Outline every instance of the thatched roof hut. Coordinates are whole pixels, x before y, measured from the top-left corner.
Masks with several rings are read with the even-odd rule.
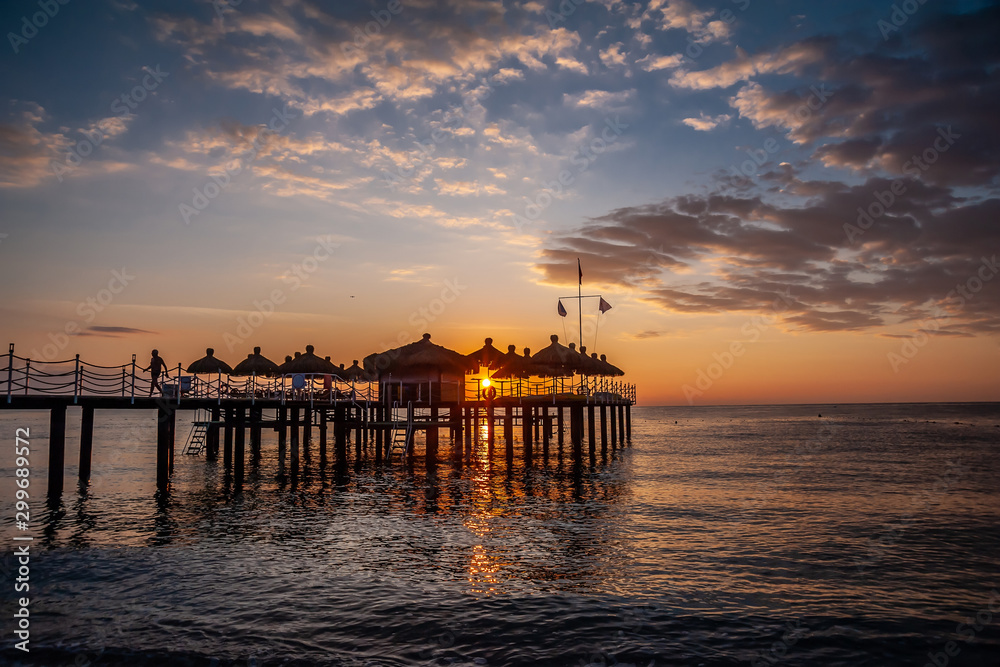
[[[215,357],[213,348],[206,348],[206,356],[193,362],[187,367],[186,371],[190,373],[201,374],[206,374],[225,373],[229,374],[233,372],[233,368],[225,362]]]
[[[336,374],[338,369],[329,359],[325,359],[318,356],[314,353],[314,346],[306,345],[306,353],[298,356],[290,362],[284,372],[289,373],[328,374]]]
[[[550,344],[533,355],[526,366],[534,375],[554,377],[569,376],[581,370],[584,363],[581,359],[581,355],[576,351],[560,344],[557,335],[553,334],[550,338]]]
[[[504,359],[505,355],[493,346],[493,338],[486,337],[484,343],[483,347],[467,355],[466,358],[469,362],[469,369],[474,372],[481,367],[485,367],[491,370],[495,370],[499,369]]]
[[[366,356],[363,361],[364,370],[370,374],[381,378],[390,375],[396,375],[413,371],[423,371],[432,370],[449,373],[464,373],[468,364],[465,356],[457,352],[430,342],[430,333],[424,333],[421,340],[399,347]]]
[[[248,376],[252,375],[265,376],[271,376],[279,374],[278,365],[272,361],[261,355],[261,347],[253,347],[253,354],[248,354],[247,359],[240,362],[233,370],[234,375]]]

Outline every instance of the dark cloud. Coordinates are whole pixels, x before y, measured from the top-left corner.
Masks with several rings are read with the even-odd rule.
[[[83,336],[118,338],[128,335],[145,334],[156,334],[157,332],[137,328],[117,326],[95,326],[90,327],[76,335]]]
[[[812,153],[813,162],[767,166],[756,183],[729,173],[716,173],[714,192],[676,196],[659,204],[619,208],[547,243],[539,268],[553,281],[571,282],[572,259],[583,254],[596,280],[642,291],[644,300],[670,311],[688,313],[776,312],[788,328],[812,331],[877,331],[898,324],[937,335],[957,337],[1000,332],[1000,277],[996,277],[995,254],[1000,247],[1000,200],[993,189],[1000,183],[1000,48],[995,37],[1000,7],[992,6],[962,15],[921,12],[920,20],[889,40],[859,50],[856,39],[811,39],[702,71],[680,73],[671,81],[679,88],[706,89],[743,83],[729,102],[758,128],[777,128]],[[751,78],[776,73],[798,79],[793,87],[772,91]],[[817,161],[851,179],[803,177]]]

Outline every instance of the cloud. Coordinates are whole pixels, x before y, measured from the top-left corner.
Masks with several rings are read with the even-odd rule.
[[[804,331],[885,331],[895,327],[927,328],[927,321],[946,320],[951,335],[1000,333],[1000,289],[982,289],[972,298],[956,299],[956,288],[974,279],[983,263],[996,260],[981,256],[981,248],[1000,248],[1000,228],[992,223],[1000,213],[1000,199],[972,201],[957,197],[948,189],[914,180],[906,182],[908,196],[880,217],[852,244],[845,233],[845,225],[855,225],[861,209],[874,202],[872,192],[885,192],[892,182],[877,177],[853,186],[831,181],[801,181],[778,195],[716,193],[674,197],[659,204],[619,208],[566,234],[548,239],[536,267],[548,283],[573,284],[576,257],[582,258],[594,283],[635,291],[645,302],[670,312],[694,314],[768,311],[779,298],[785,328]]]
[[[97,337],[118,338],[130,335],[155,335],[159,332],[137,328],[118,326],[101,326],[93,325],[75,335],[82,336],[90,336]]]
[[[635,88],[621,91],[589,90],[574,94],[564,93],[563,98],[564,103],[568,106],[596,108],[606,110],[623,107],[632,101],[636,93]]]
[[[699,118],[687,118],[680,121],[684,124],[698,131],[709,131],[721,125],[728,124],[732,117],[726,114],[722,114],[713,117],[700,113]]]
[[[664,69],[671,69],[679,67],[683,63],[684,57],[680,54],[675,54],[668,56],[662,55],[650,54],[635,62],[646,72]]]

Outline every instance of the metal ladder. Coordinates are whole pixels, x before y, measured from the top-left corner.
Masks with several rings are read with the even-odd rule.
[[[184,455],[199,455],[204,451],[206,444],[207,433],[211,418],[211,414],[206,410],[198,410],[196,414],[183,451]]]
[[[401,458],[409,454],[412,445],[414,432],[414,412],[412,400],[407,404],[407,417],[405,429],[401,429],[396,426],[393,429],[393,438],[387,458],[391,460],[394,452],[399,450]],[[395,422],[395,413],[398,403],[394,401],[392,409],[393,420],[398,426],[399,422]]]

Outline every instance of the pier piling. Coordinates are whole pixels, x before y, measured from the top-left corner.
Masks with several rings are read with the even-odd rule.
[[[48,480],[48,494],[51,500],[57,498],[61,495],[63,489],[64,475],[65,447],[66,404],[53,405],[50,411]]]
[[[91,474],[93,442],[94,412],[94,408],[89,405],[82,406],[79,462],[79,480],[85,483],[89,481]]]

